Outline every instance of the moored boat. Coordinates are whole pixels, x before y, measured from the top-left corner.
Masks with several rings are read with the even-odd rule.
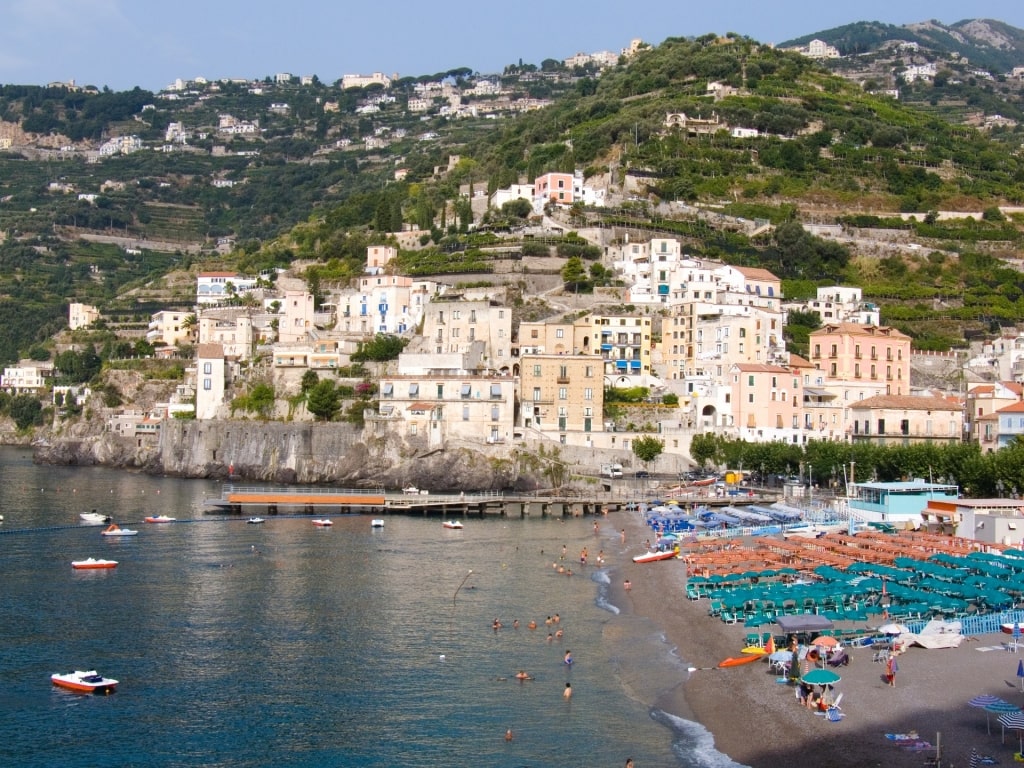
[[[109,569],[116,568],[118,564],[117,561],[101,559],[96,559],[91,557],[84,560],[76,561],[71,561],[72,568],[81,570],[86,569]]]
[[[380,518],[376,518],[371,520],[371,528],[384,528],[384,520]]]
[[[114,679],[106,678],[93,670],[88,671],[76,671],[64,674],[56,673],[50,676],[52,683],[57,686],[72,691],[88,693],[109,693],[115,691],[118,681]]]
[[[147,523],[168,523],[172,522],[176,520],[176,518],[163,515],[157,515],[155,516],[148,516],[143,520]]]
[[[329,527],[333,525],[333,522],[329,519],[314,519],[312,522],[314,526],[321,527]]]
[[[81,513],[80,518],[82,522],[92,525],[98,525],[112,522],[111,521],[111,517],[93,511],[88,513]]]
[[[462,529],[463,525],[460,521],[454,520],[447,520],[442,523],[442,526],[447,529]]]
[[[251,517],[247,520],[247,524],[261,524],[265,522],[264,518],[256,517]]]
[[[101,535],[110,537],[129,536],[137,535],[139,531],[125,528],[121,528],[116,524],[112,524],[101,533]]]
[[[633,557],[633,562],[638,563],[644,563],[670,559],[674,559],[678,556],[675,551],[670,549],[670,550],[648,552]]]

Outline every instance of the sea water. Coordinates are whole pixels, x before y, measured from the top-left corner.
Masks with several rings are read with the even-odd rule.
[[[463,530],[445,530],[436,517],[388,516],[384,529],[371,529],[369,516],[331,515],[333,527],[318,530],[307,516],[269,516],[262,525],[248,525],[245,518],[204,515],[203,498],[220,494],[218,483],[159,478],[108,469],[36,467],[25,450],[0,448],[0,562],[2,566],[0,685],[0,765],[9,766],[587,766],[620,766],[631,756],[638,766],[731,766],[702,727],[651,707],[658,696],[686,679],[686,664],[653,623],[620,611],[608,598],[609,586],[627,557],[611,522],[595,534],[591,518],[467,519]],[[50,674],[90,668],[121,681],[116,693],[105,696],[72,694],[50,686]],[[78,514],[95,509],[140,532],[124,539],[101,537],[102,527],[81,525]],[[118,560],[113,570],[73,571],[69,562],[90,557]],[[142,522],[150,514],[167,514],[178,521],[161,525]],[[591,553],[588,566],[578,563],[583,546]],[[603,548],[606,566],[592,565]],[[565,650],[572,650],[573,665],[563,664]],[[520,669],[534,679],[516,681]]]

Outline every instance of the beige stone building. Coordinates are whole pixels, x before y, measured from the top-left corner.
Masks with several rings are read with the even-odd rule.
[[[855,403],[850,406],[853,427],[851,438],[854,442],[869,442],[881,445],[906,445],[925,442],[936,443],[955,443],[961,440],[963,428],[963,407],[961,402],[954,398],[929,396],[879,395]]]
[[[604,380],[601,361],[589,355],[567,355],[531,354],[522,356],[520,364],[521,424],[524,428],[537,431],[547,437],[568,443],[567,432],[583,433],[582,443],[588,443],[587,434],[603,431],[603,402]]]
[[[160,344],[173,347],[183,342],[190,340],[195,329],[192,322],[186,322],[189,318],[194,316],[192,312],[169,310],[162,310],[152,314],[146,337],[147,341],[152,344]]]
[[[69,304],[69,328],[72,330],[88,327],[99,319],[100,313],[97,307],[81,303],[73,302]]]
[[[457,294],[437,297],[425,306],[423,314],[423,334],[426,348],[437,354],[467,352],[475,341],[483,341],[485,346],[481,363],[487,368],[511,374],[512,361],[512,313],[510,308],[495,304],[488,300],[468,300]]]

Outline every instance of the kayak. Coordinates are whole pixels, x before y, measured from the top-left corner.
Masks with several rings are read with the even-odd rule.
[[[760,646],[747,646],[742,649],[740,653],[747,654],[758,656],[762,656],[767,654],[767,648]]]
[[[739,657],[730,657],[725,659],[718,664],[718,668],[727,668],[744,665],[756,661],[761,658],[761,654],[750,654]]]

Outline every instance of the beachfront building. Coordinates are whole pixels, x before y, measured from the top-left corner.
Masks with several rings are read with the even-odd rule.
[[[995,414],[1002,409],[1020,403],[1024,397],[1024,386],[1015,381],[999,381],[991,383],[972,386],[966,394],[965,415],[965,435],[967,439],[980,443],[983,450],[990,451],[999,446],[997,440],[999,419]]]
[[[959,498],[959,488],[953,483],[934,483],[916,479],[912,481],[851,483],[849,487],[852,498],[848,502],[851,518],[857,522],[870,523],[882,523],[899,527],[919,527],[923,519],[922,514],[930,501],[952,502]]]
[[[943,532],[956,531],[953,535],[983,543],[1008,545],[1020,547],[1024,542],[1024,512],[1020,499],[990,498],[986,499],[958,499],[951,501],[931,501],[922,514],[929,529],[937,529]]]
[[[528,354],[520,358],[521,426],[547,438],[578,445],[591,445],[590,433],[603,431],[603,403],[604,381],[601,363],[589,355]]]
[[[861,382],[877,385],[880,394],[895,395],[909,394],[910,380],[910,337],[893,328],[884,326],[866,326],[854,323],[832,323],[810,333],[810,361],[821,370],[830,382]]]
[[[731,389],[727,402],[730,406],[728,412],[740,438],[753,442],[783,442],[798,444],[803,441],[803,397],[801,389],[802,382],[798,372],[779,365],[755,364],[735,364],[730,367]]]
[[[70,330],[75,330],[81,328],[86,328],[99,319],[100,315],[98,308],[94,306],[76,302],[69,303],[69,326]]]
[[[392,433],[432,448],[440,447],[450,440],[493,445],[511,442],[514,424],[515,400],[515,381],[511,377],[498,375],[481,367],[483,344],[478,341],[473,349],[461,353],[429,354],[403,353],[399,358],[397,374],[383,377],[380,382],[378,410],[367,414],[367,424],[374,434]]]
[[[853,429],[850,436],[853,442],[866,442],[879,445],[907,445],[919,443],[952,444],[961,440],[963,431],[963,407],[961,402],[954,398],[929,396],[889,395],[877,395],[849,404],[849,411]]]
[[[1017,402],[999,409],[995,414],[998,420],[995,437],[995,444],[997,449],[1005,447],[1018,438],[1024,439],[1024,402]]]

